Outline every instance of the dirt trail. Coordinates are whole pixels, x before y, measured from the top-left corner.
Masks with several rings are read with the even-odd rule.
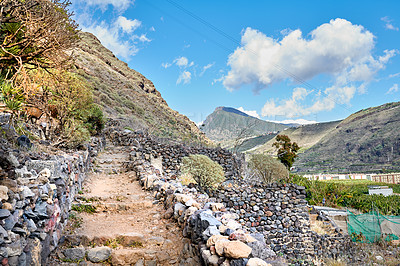
[[[112,255],[108,262],[112,265],[179,265],[179,255],[183,246],[181,229],[171,220],[165,220],[161,218],[164,211],[162,206],[158,204],[153,204],[153,196],[142,189],[133,172],[125,172],[122,165],[128,157],[128,149],[123,147],[109,147],[97,157],[95,168],[96,173],[91,173],[85,182],[83,192],[76,197],[77,204],[96,207],[95,213],[80,212],[77,219],[79,224],[73,233],[81,238],[81,245],[88,246],[107,246],[112,248]]]

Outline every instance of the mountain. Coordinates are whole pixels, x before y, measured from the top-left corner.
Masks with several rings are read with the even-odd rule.
[[[119,60],[111,51],[104,47],[94,35],[84,32],[79,32],[80,39],[77,46],[72,52],[75,61],[76,71],[80,76],[87,80],[90,85],[93,89],[94,98],[96,103],[102,106],[103,110],[107,117],[119,121],[122,126],[136,130],[146,130],[158,136],[197,142],[208,143],[210,142],[194,123],[185,116],[171,109],[161,95],[152,82],[138,72],[129,68],[125,62]]]
[[[391,171],[400,171],[400,102],[389,103],[376,107],[365,109],[351,115],[347,118],[339,123],[333,130],[331,130],[314,145],[299,156],[295,164],[298,172],[380,172],[388,170]]]
[[[276,132],[284,130],[287,126],[272,122],[265,121],[248,115],[234,108],[228,107],[217,107],[213,113],[208,116],[201,127],[202,130],[206,135],[210,139],[217,142],[233,140],[239,137],[244,138],[252,137],[266,134],[269,132]]]
[[[279,134],[287,135],[292,141],[297,143],[301,148],[299,152],[301,153],[316,144],[325,136],[335,128],[342,121],[334,121],[332,122],[320,123],[305,125],[298,126],[285,129]],[[276,149],[272,145],[275,141],[275,139],[271,139],[271,140],[260,146],[250,151],[252,153],[274,153]]]

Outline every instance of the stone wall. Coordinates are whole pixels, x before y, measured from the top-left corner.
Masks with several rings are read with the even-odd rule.
[[[310,230],[310,225],[305,188],[292,184],[273,184],[265,185],[248,182],[239,178],[234,178],[221,184],[216,191],[212,191],[204,195],[195,188],[183,186],[179,181],[160,174],[149,162],[136,156],[136,151],[132,151],[127,169],[134,171],[144,188],[148,190],[153,190],[156,200],[163,203],[166,210],[163,218],[173,218],[181,225],[184,236],[190,239],[182,252],[181,265],[192,265],[200,260],[206,265],[265,265],[269,263],[273,265],[281,265],[306,261],[310,262],[322,257],[336,258],[338,254],[345,252],[350,244],[350,240],[339,233],[332,235],[320,235]]]
[[[205,155],[222,166],[225,172],[226,178],[236,177],[240,176],[241,160],[230,152],[224,149],[218,148],[192,147],[179,144],[174,145],[166,143],[162,143],[156,139],[142,133],[127,130],[123,131],[114,131],[109,134],[109,137],[114,145],[128,146],[132,146],[133,151],[132,155],[137,159],[144,159],[150,162],[152,158],[158,158],[162,160],[163,171],[168,175],[176,175],[180,165],[182,158],[191,154],[200,154]]]
[[[61,155],[50,155],[33,151],[26,152],[9,148],[2,147],[0,154],[0,171],[2,175],[0,179],[0,198],[1,202],[0,217],[0,260],[3,265],[45,265],[50,252],[56,248],[62,236],[62,232],[67,223],[72,202],[76,193],[81,189],[81,185],[90,166],[90,160],[93,149],[70,154],[58,152]],[[101,147],[101,142],[96,138],[93,147]]]

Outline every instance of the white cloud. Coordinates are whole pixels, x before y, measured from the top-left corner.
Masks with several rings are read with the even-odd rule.
[[[131,33],[141,26],[141,24],[142,22],[136,19],[132,20],[128,19],[127,18],[123,16],[119,16],[116,21],[116,23],[117,27],[121,28],[123,32],[127,33]]]
[[[175,59],[174,59],[172,63],[162,63],[162,66],[165,68],[167,68],[175,64],[177,66],[181,68],[185,68],[192,67],[194,64],[193,60],[190,64],[188,58],[182,56]]]
[[[399,31],[399,28],[394,26],[392,23],[393,20],[391,19],[387,16],[383,17],[380,19],[386,23],[385,26],[385,28],[391,30]]]
[[[200,76],[203,76],[206,71],[215,65],[215,62],[211,63],[210,63],[204,66],[201,73],[200,72]]]
[[[374,47],[374,35],[361,26],[352,24],[348,21],[343,19],[336,19],[320,26],[311,32],[310,39],[303,38],[301,30],[295,30],[286,35],[280,42],[256,30],[248,28],[242,33],[242,46],[237,48],[234,53],[229,56],[228,64],[231,68],[224,80],[224,85],[230,90],[237,89],[246,84],[256,84],[258,90],[289,78],[297,82],[307,80],[324,73],[334,76],[346,75],[349,81],[354,81],[370,79],[375,72],[383,67],[387,60],[395,54],[394,50],[386,51],[384,56],[376,59],[371,54]]]
[[[147,38],[147,35],[145,34],[143,34],[139,36],[135,35],[134,38],[135,39],[137,39],[143,43],[147,42],[151,42],[151,39]]]
[[[267,121],[276,123],[289,124],[298,124],[303,125],[314,124],[318,123],[317,121],[302,119],[297,119],[295,120],[291,119],[287,119],[289,120],[277,121],[271,120],[267,120]]]
[[[177,66],[182,67],[187,67],[189,62],[187,58],[182,56],[183,57],[180,57],[176,59],[173,61]]]
[[[82,31],[87,31],[92,33],[100,40],[103,45],[115,53],[116,56],[120,56],[125,59],[129,59],[130,57],[135,55],[139,50],[136,46],[128,41],[124,41],[120,36],[119,31],[103,22],[98,25],[94,25],[90,27],[82,27]]]
[[[240,107],[236,109],[244,113],[253,117],[259,118],[260,120],[260,117],[257,112],[258,111],[252,110],[253,111],[244,110],[244,108],[242,107]]]
[[[344,19],[339,18],[321,25],[313,30],[306,39],[299,29],[291,31],[287,30],[282,31],[283,36],[281,40],[274,39],[257,30],[250,28],[245,29],[242,33],[241,45],[228,58],[229,73],[224,76],[223,83],[226,88],[231,91],[238,89],[243,86],[253,84],[255,92],[267,88],[276,83],[282,82],[288,79],[296,83],[302,83],[322,74],[327,74],[331,79],[331,86],[325,90],[321,96],[313,98],[314,102],[308,106],[303,102],[309,93],[317,93],[310,90],[296,88],[293,92],[292,98],[280,102],[270,99],[263,108],[262,115],[288,114],[292,117],[325,110],[332,110],[336,104],[348,104],[356,92],[361,93],[366,92],[366,83],[372,80],[376,73],[384,68],[389,59],[399,52],[395,50],[385,50],[383,56],[373,57],[374,43],[375,36],[360,25],[355,25]]]
[[[162,65],[161,63],[162,67],[167,68],[171,67],[173,65],[169,63],[162,63]]]
[[[133,5],[134,4],[134,0],[86,0],[85,3],[90,6],[100,6],[103,10],[107,8],[108,5],[111,5],[119,11],[121,12],[124,11],[129,8],[129,6]]]
[[[398,84],[394,84],[386,93],[387,94],[392,94],[398,92],[399,90]]]
[[[324,90],[324,92],[319,93],[311,106],[307,106],[305,103],[306,99],[312,92],[303,88],[295,88],[292,93],[292,97],[281,101],[277,105],[277,101],[273,99],[267,101],[262,109],[262,116],[283,116],[291,118],[301,116],[305,116],[323,111],[330,111],[338,104],[349,104],[350,101],[354,96],[358,88],[351,86],[341,87],[333,86]]]
[[[153,32],[155,32],[156,31],[153,25],[149,30]]]
[[[176,82],[177,85],[183,82],[183,84],[188,84],[190,82],[191,78],[191,72],[187,71],[183,71],[178,78],[178,80]]]
[[[388,78],[394,78],[400,76],[400,72],[394,74],[390,74]]]

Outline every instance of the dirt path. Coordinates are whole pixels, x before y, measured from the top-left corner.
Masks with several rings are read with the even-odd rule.
[[[85,211],[81,210],[73,222],[78,222],[78,226],[71,231],[71,235],[80,236],[80,245],[93,247],[106,246],[112,248],[112,256],[107,262],[112,265],[179,265],[179,255],[183,247],[181,229],[170,220],[165,220],[161,218],[164,211],[162,206],[158,204],[153,204],[153,196],[142,189],[135,177],[134,173],[125,173],[122,165],[128,156],[128,151],[122,147],[110,147],[98,156],[95,167],[96,173],[92,173],[85,182],[83,192],[77,196],[77,204],[83,206],[93,206],[97,210],[93,213],[86,213],[93,210],[89,208]]]

